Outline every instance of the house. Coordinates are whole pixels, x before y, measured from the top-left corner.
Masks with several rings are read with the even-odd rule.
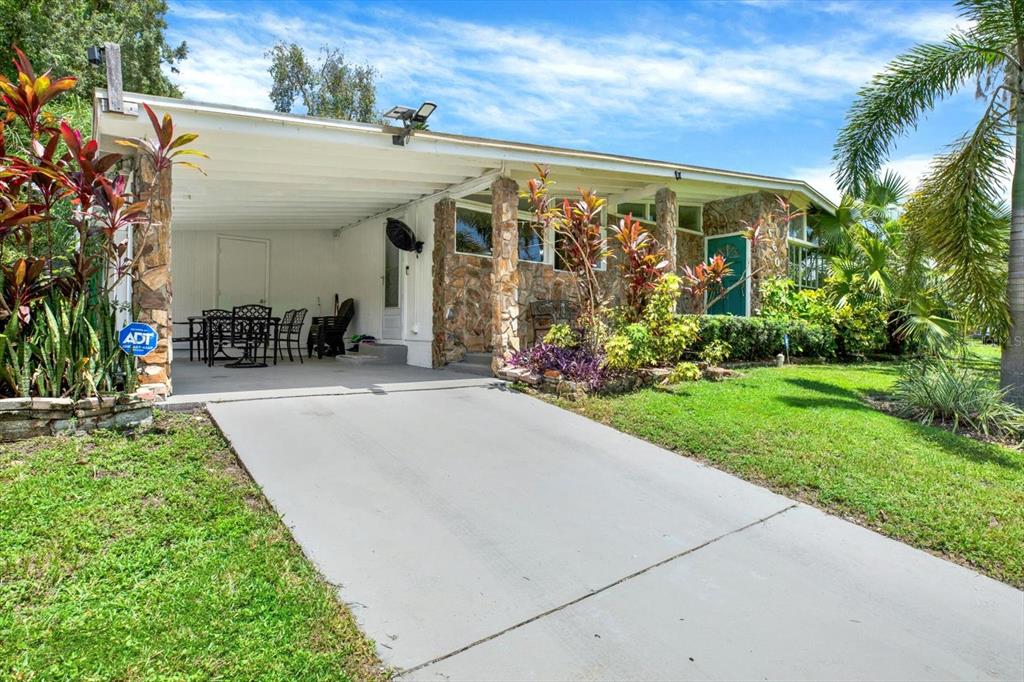
[[[500,357],[530,341],[527,313],[531,300],[570,298],[573,288],[569,274],[562,270],[553,235],[538,232],[518,195],[539,164],[549,165],[557,194],[572,196],[578,186],[590,188],[609,200],[606,221],[628,212],[648,222],[677,270],[719,252],[728,253],[736,269],[751,267],[759,274],[719,303],[714,311],[746,315],[758,309],[760,281],[793,272],[804,286],[816,285],[814,223],[801,216],[786,233],[763,240],[753,254],[739,233],[780,195],[810,216],[835,207],[804,181],[605,154],[417,130],[406,140],[395,139],[398,128],[124,93],[125,113],[110,111],[105,92],[96,92],[94,134],[104,150],[124,152],[115,140],[152,134],[139,104],[146,101],[158,114],[171,113],[178,129],[200,134],[196,145],[211,157],[202,163],[207,176],[178,167],[156,187],[148,170],[134,161],[137,187],[154,201],[160,221],[142,264],[142,276],[124,296],[135,304],[139,319],[155,326],[161,338],[157,351],[142,359],[143,381],[170,389],[173,357],[171,325],[205,309],[262,301],[279,310],[303,306],[315,314],[330,314],[335,295],[357,300],[357,312],[350,330],[406,347],[409,364],[438,368],[468,352],[485,352]],[[385,237],[384,222],[391,217],[403,220],[423,243],[422,252],[397,250]]]

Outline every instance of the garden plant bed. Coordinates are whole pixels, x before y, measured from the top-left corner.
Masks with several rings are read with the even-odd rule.
[[[992,434],[987,434],[981,431],[972,429],[962,424],[957,425],[947,420],[933,420],[929,425],[936,428],[940,428],[956,434],[982,442],[999,445],[1020,451],[1022,444],[1019,439]],[[904,419],[916,423],[920,423],[919,419],[901,414],[897,404],[885,395],[865,395],[862,400],[875,409],[899,419]]]
[[[259,678],[321,680],[384,678],[372,644],[359,631],[349,611],[336,600],[334,589],[319,576],[205,414],[157,412],[154,426],[133,433],[97,431],[86,437],[40,437],[0,448],[0,633],[0,679],[244,679]]]
[[[1024,453],[885,414],[866,403],[865,396],[886,394],[897,375],[897,366],[859,364],[752,369],[728,382],[691,382],[666,390],[646,389],[618,396],[591,396],[563,405],[604,423],[690,457],[694,457],[785,494],[857,522],[879,532],[966,565],[1017,587],[1024,587]]]
[[[150,424],[152,420],[151,402],[132,396],[120,395],[85,398],[81,399],[37,397],[0,399],[0,442],[7,442],[40,436],[67,434],[84,434],[100,428],[133,428]]]

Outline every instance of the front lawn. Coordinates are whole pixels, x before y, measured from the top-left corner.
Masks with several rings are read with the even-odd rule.
[[[47,438],[0,446],[0,679],[138,680],[143,679],[219,679],[339,680],[380,677],[372,643],[362,637],[349,613],[335,599],[333,589],[321,579],[208,420],[198,415],[161,415],[155,428],[136,437],[106,432],[83,438]]]
[[[657,444],[694,457],[830,511],[853,518],[891,537],[946,555],[1016,586],[1024,586],[1024,453],[886,415],[866,405],[862,396],[886,393],[896,377],[895,365],[832,365],[750,369],[740,378],[719,383],[701,382],[685,384],[669,392],[654,389],[615,397],[590,397],[575,406],[586,415]]]

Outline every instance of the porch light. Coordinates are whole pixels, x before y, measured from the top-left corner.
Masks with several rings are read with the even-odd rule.
[[[393,145],[404,146],[412,134],[414,124],[424,124],[437,107],[435,103],[426,101],[416,110],[402,106],[395,106],[384,113],[384,117],[402,122],[403,128],[402,132],[393,136]]]

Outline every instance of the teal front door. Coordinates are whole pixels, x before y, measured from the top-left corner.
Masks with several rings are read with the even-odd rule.
[[[710,237],[706,239],[706,256],[709,260],[717,254],[721,254],[725,259],[733,273],[723,279],[724,288],[716,291],[708,291],[708,303],[719,297],[723,291],[728,289],[745,277],[748,264],[748,244],[746,238],[741,235]],[[725,314],[743,316],[747,314],[746,283],[744,282],[735,287],[724,297],[712,304],[707,312],[711,314]]]

